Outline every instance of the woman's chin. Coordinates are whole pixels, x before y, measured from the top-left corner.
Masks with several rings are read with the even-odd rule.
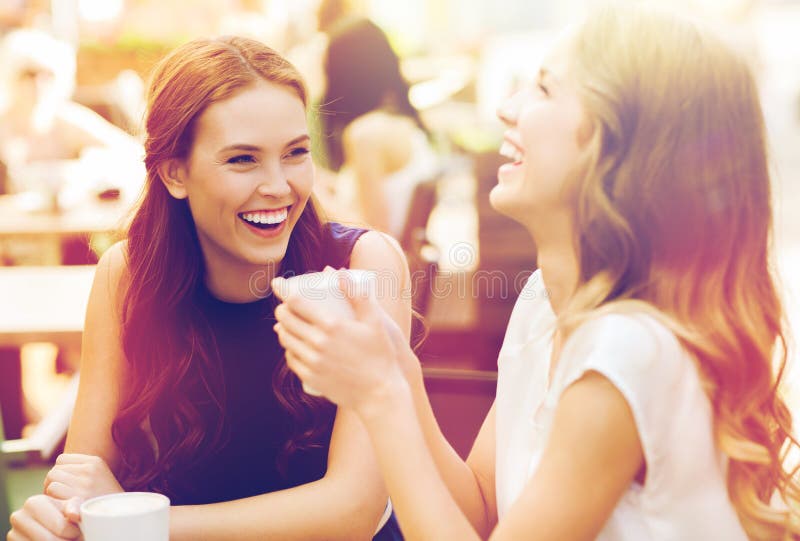
[[[267,249],[258,250],[257,253],[251,254],[250,262],[255,265],[267,265],[271,266],[280,264],[286,254],[287,246],[272,246]]]
[[[489,196],[489,201],[492,208],[500,213],[513,218],[511,211],[513,207],[513,195],[508,192],[508,187],[501,184],[497,184],[491,189]]]

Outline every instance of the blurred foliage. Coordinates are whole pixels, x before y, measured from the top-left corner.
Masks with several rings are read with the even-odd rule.
[[[451,133],[451,141],[458,147],[472,154],[479,154],[489,152],[495,152],[502,141],[502,134],[497,130],[475,124],[477,125],[473,125],[463,126],[457,130]]]
[[[77,55],[77,80],[79,85],[94,85],[103,84],[112,80],[123,70],[130,69],[139,74],[143,79],[147,79],[152,66],[169,51],[182,42],[188,40],[188,37],[176,36],[169,40],[158,40],[132,32],[123,33],[113,42],[94,40],[85,40],[80,43]]]
[[[177,34],[169,39],[157,39],[135,32],[128,31],[120,34],[115,41],[111,42],[98,40],[85,39],[80,42],[80,49],[92,51],[111,51],[140,52],[144,54],[151,53],[159,53],[172,48],[188,40],[189,36],[184,36]]]

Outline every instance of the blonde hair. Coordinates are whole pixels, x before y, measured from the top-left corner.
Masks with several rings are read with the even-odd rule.
[[[717,445],[728,456],[727,483],[729,496],[748,535],[754,539],[800,538],[796,519],[800,491],[794,472],[786,471],[786,454],[799,446],[791,434],[792,417],[777,391],[787,358],[783,314],[770,260],[772,209],[763,119],[756,84],[748,66],[724,43],[694,23],[645,5],[602,7],[588,17],[574,38],[571,70],[593,130],[580,170],[572,182],[581,284],[558,323],[566,335],[588,318],[611,310],[645,310],[657,315],[671,328],[695,359],[713,408]],[[774,497],[782,499],[782,507],[772,505]]]

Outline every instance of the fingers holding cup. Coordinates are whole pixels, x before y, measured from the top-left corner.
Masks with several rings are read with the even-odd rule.
[[[300,381],[304,392],[311,396],[324,396],[324,394],[306,382],[313,377],[313,372],[296,356],[292,354],[290,350],[286,350],[286,360],[288,368],[293,371]]]
[[[312,396],[324,396],[321,392],[306,383],[311,373],[307,366],[308,363],[315,363],[319,361],[319,355],[314,346],[307,343],[306,340],[294,333],[288,329],[284,319],[274,327],[278,335],[279,341],[286,351],[287,366],[296,374],[301,381],[304,392]],[[312,327],[313,332],[318,331]]]
[[[327,338],[325,331],[319,326],[310,323],[299,314],[294,307],[297,304],[303,304],[301,299],[296,302],[291,302],[295,300],[291,297],[288,302],[280,305],[276,308],[275,313],[276,318],[279,323],[275,327],[276,332],[282,332],[285,334],[289,334],[306,343],[311,347],[317,350],[323,349]]]
[[[81,535],[78,527],[63,514],[63,502],[45,495],[37,495],[28,498],[22,508],[11,515],[12,530],[9,534],[10,539],[76,539]]]

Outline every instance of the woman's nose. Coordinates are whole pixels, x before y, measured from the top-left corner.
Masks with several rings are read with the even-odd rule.
[[[500,120],[507,125],[515,125],[518,117],[522,101],[522,91],[518,90],[506,99],[497,110],[497,115]]]
[[[283,198],[289,196],[291,193],[291,188],[287,180],[287,179],[276,179],[260,183],[257,189],[258,194],[266,197]]]
[[[291,194],[291,187],[288,179],[282,167],[278,166],[268,167],[258,185],[257,190],[258,194],[267,197],[283,198]]]

